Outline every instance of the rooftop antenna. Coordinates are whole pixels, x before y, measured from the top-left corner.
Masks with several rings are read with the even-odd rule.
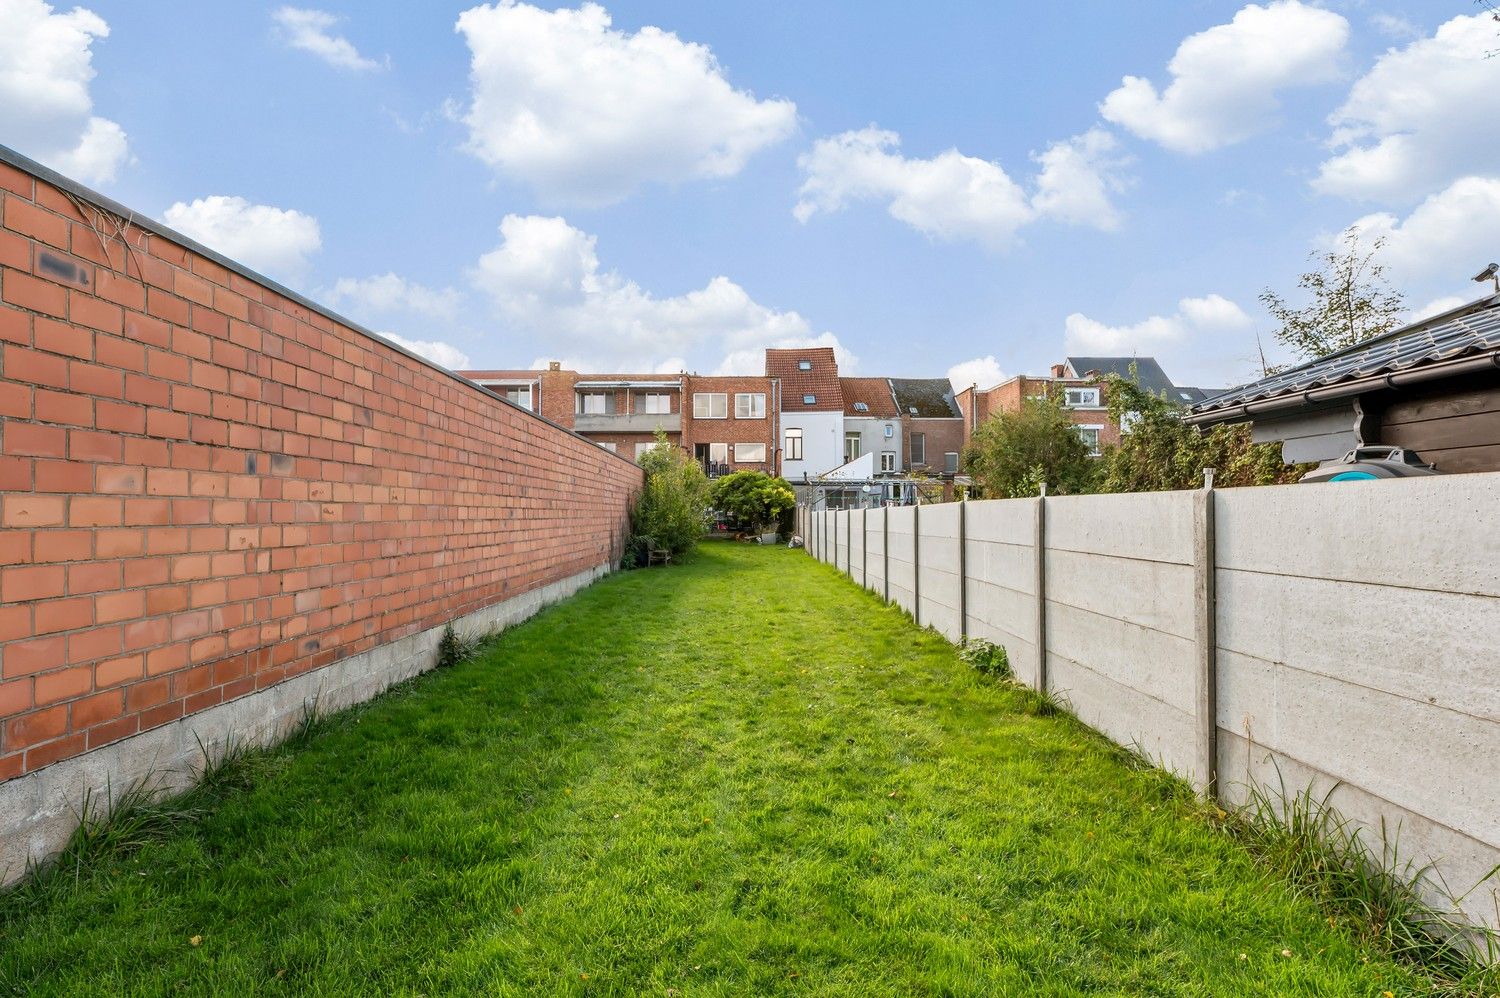
[[[1500,264],[1492,262],[1487,268],[1473,278],[1475,282],[1482,283],[1487,280],[1491,280],[1494,282],[1495,292],[1500,294]]]

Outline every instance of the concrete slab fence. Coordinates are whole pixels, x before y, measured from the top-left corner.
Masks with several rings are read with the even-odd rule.
[[[1401,855],[1434,864],[1450,889],[1462,894],[1500,861],[1500,473],[1316,487],[1304,486],[984,501],[861,511],[799,510],[799,528],[809,553],[955,642],[980,637],[1005,647],[1018,680],[1062,697],[1084,722],[1230,804],[1242,804],[1253,786],[1332,791],[1335,807],[1380,838],[1380,827],[1398,831]],[[1500,927],[1500,885],[1492,880],[1465,897],[1461,908],[1470,919]]]

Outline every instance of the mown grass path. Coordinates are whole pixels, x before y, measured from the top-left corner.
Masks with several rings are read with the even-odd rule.
[[[245,762],[191,825],[132,853],[0,901],[0,988],[26,994],[739,995],[1404,995],[1422,986],[1275,883],[1167,779],[1131,767],[1118,752],[1068,718],[1030,716],[1021,695],[971,674],[947,644],[796,551],[710,544],[688,565],[617,575],[505,635],[472,662],[422,678],[331,722],[309,742]]]

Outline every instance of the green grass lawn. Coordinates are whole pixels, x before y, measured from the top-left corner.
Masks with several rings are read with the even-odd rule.
[[[245,760],[194,800],[202,815],[162,839],[0,899],[0,988],[26,994],[967,995],[1401,995],[1421,992],[1425,982],[1381,957],[1272,879],[1170,780],[1140,768],[1068,717],[1033,716],[1022,693],[972,674],[941,639],[795,550],[708,544],[687,565],[616,575],[505,634],[467,664],[419,679],[327,723],[303,742]]]

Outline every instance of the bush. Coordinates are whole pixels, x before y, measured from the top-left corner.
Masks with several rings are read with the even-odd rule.
[[[1011,679],[1013,674],[1005,648],[982,638],[968,638],[963,641],[959,651],[960,658],[982,675],[989,676],[1000,679]]]
[[[677,555],[691,549],[705,533],[709,490],[708,481],[701,466],[680,449],[669,442],[664,432],[658,431],[656,445],[639,456],[638,462],[647,475],[632,510],[630,549],[640,554],[648,543],[666,549]]]
[[[755,534],[767,532],[770,527],[778,525],[784,513],[795,507],[795,493],[785,479],[770,476],[760,471],[745,470],[732,473],[717,480],[710,486],[709,497],[714,508],[729,515],[744,529]]]
[[[1014,498],[1038,495],[1043,482],[1052,494],[1077,494],[1091,491],[1095,464],[1062,403],[1061,391],[1050,397],[1027,399],[1018,412],[1001,412],[981,423],[964,453],[964,467],[987,498]]]

